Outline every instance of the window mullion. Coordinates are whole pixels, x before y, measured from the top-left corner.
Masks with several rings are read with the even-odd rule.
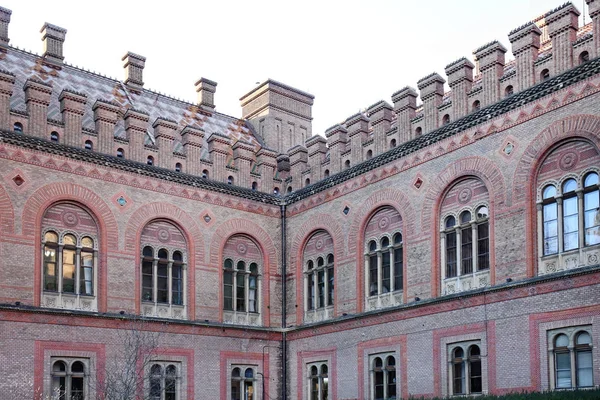
[[[580,190],[576,190],[578,206],[578,241],[580,253],[585,245],[585,214],[584,201],[583,190],[578,189]]]
[[[327,263],[324,267],[324,301],[323,305],[325,309],[328,305],[329,297],[329,279],[328,274],[329,276],[329,270],[328,265]]]
[[[460,227],[455,228],[456,238],[456,276],[459,277],[462,275],[462,236]]]
[[[382,254],[381,250],[377,250],[377,279],[378,295],[382,293],[382,282],[383,278],[382,269]]]
[[[577,372],[576,353],[575,355],[576,352],[574,348],[569,347],[569,352],[571,364],[570,372],[571,374],[571,386],[572,388],[576,388],[578,386],[576,372]]]
[[[249,312],[249,300],[250,302],[249,293],[249,273],[247,272],[245,272],[245,278],[244,276],[245,282],[244,292],[245,294],[245,305],[244,303],[245,312]]]
[[[75,263],[75,294],[78,295],[80,294],[80,282],[81,276],[80,272],[81,264],[81,248],[77,246],[76,250]]]
[[[472,234],[472,243],[471,247],[472,251],[472,273],[475,274],[478,270],[478,254],[479,240],[477,228],[477,224],[474,220],[471,224]]]
[[[558,249],[559,253],[564,252],[564,228],[563,223],[564,225],[563,214],[564,216],[563,207],[563,201],[562,197],[556,198],[557,206],[557,216],[558,238]]]
[[[442,281],[446,279],[446,267],[447,269],[446,260],[446,235],[445,231],[440,233],[441,245],[441,255],[440,259],[441,271],[441,275]]]
[[[153,296],[152,300],[155,304],[157,301],[157,284],[158,278],[157,273],[158,263],[158,259],[154,259],[153,262],[153,271],[152,275],[153,287]]]
[[[187,264],[183,264],[181,265],[182,273],[182,294],[181,305],[183,306],[187,306],[187,272],[188,266]]]
[[[390,247],[388,251],[390,252],[390,292],[394,292],[396,290],[395,285],[396,270],[395,267],[395,256],[394,258],[395,249],[398,247],[397,246],[391,247]]]
[[[173,262],[169,260],[168,265],[167,273],[168,301],[169,305],[172,305],[172,270]]]
[[[234,268],[232,275],[233,275],[232,288],[232,305],[233,311],[238,311],[237,308],[237,270]],[[235,263],[234,266],[235,268]]]

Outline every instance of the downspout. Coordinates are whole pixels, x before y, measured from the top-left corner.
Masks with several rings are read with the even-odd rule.
[[[281,358],[282,366],[282,399],[286,400],[287,396],[287,347],[286,338],[287,334],[285,331],[287,324],[286,318],[287,310],[287,303],[286,299],[287,293],[287,266],[286,268],[287,260],[287,240],[286,235],[287,231],[286,222],[286,203],[280,205],[281,217],[281,265],[282,287],[282,326],[283,330],[281,344],[282,354]]]

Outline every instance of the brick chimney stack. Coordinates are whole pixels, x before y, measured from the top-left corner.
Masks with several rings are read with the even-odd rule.
[[[494,103],[500,99],[500,84],[499,79],[503,74],[504,70],[506,49],[499,41],[493,41],[481,47],[474,51],[475,59],[479,62],[479,67],[482,77],[483,99],[483,106]]]
[[[41,29],[43,45],[43,57],[45,61],[58,67],[62,66],[64,58],[63,53],[63,45],[67,31],[66,29],[50,24],[46,22]]]
[[[445,80],[437,73],[433,73],[417,81],[417,85],[420,91],[420,96],[423,103],[424,123],[423,133],[430,132],[438,127],[438,106],[441,104],[444,93],[444,86]]]
[[[578,18],[580,13],[572,3],[566,3],[563,5],[545,14],[545,18],[548,24],[549,30],[549,35],[552,41],[552,55],[554,63],[554,73],[559,74],[569,69],[573,66],[573,43],[576,39],[578,27]]]
[[[214,95],[216,91],[217,83],[205,78],[201,78],[195,83],[196,91],[198,94],[198,104],[203,107],[211,110],[215,110]]]
[[[515,64],[517,83],[517,92],[530,87],[535,83],[534,63],[538,56],[538,52],[540,47],[540,39],[542,32],[535,23],[531,22],[510,32],[509,37],[512,47],[512,51],[515,58]]]
[[[0,50],[7,47],[9,43],[8,30],[9,25],[11,18],[12,11],[6,8],[0,7]]]
[[[142,90],[144,84],[143,79],[143,70],[145,66],[146,58],[137,54],[129,52],[122,57],[122,61],[125,62],[123,66],[125,70],[125,78],[124,82],[129,89],[135,92],[138,92]]]
[[[392,100],[394,104],[394,112],[396,113],[399,144],[410,140],[414,137],[411,133],[411,119],[415,117],[416,113],[416,105],[417,93],[414,88],[407,86],[392,94]]]
[[[600,56],[600,0],[586,0],[588,7],[589,14],[592,19],[593,27],[593,35],[594,45],[596,52],[595,57]]]
[[[473,70],[474,66],[467,58],[462,58],[445,66],[445,71],[448,78],[448,83],[451,89],[452,102],[453,120],[463,117],[468,113],[468,103],[467,94],[471,91],[473,79]]]

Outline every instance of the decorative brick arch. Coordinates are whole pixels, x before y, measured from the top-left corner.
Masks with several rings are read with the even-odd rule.
[[[127,222],[124,238],[124,252],[135,255],[135,296],[136,312],[139,313],[141,304],[141,273],[140,269],[141,261],[141,237],[144,227],[150,222],[154,220],[164,220],[170,222],[181,230],[187,242],[188,250],[188,284],[187,291],[189,299],[188,306],[188,318],[195,318],[195,277],[196,263],[204,261],[204,242],[202,233],[192,218],[183,210],[169,203],[155,202],[156,203],[145,204],[139,207],[132,215]]]
[[[568,141],[582,140],[592,144],[600,153],[600,117],[592,115],[575,115],[557,121],[539,133],[530,143],[519,160],[513,178],[513,199],[521,199],[525,202],[526,212],[526,232],[527,276],[532,277],[536,274],[537,256],[536,208],[535,204],[537,188],[531,182],[536,182],[539,168],[547,157],[555,148]]]
[[[356,280],[357,306],[358,312],[362,311],[364,306],[364,258],[362,253],[365,229],[367,224],[373,215],[379,211],[382,207],[388,206],[394,208],[401,216],[403,223],[403,237],[405,242],[416,234],[415,219],[415,214],[411,204],[407,196],[399,190],[393,189],[385,189],[374,193],[368,198],[357,211],[349,230],[348,245],[348,254],[355,254],[356,264]],[[408,291],[404,290],[404,302]],[[404,274],[404,280],[407,280],[407,274]],[[404,285],[406,288],[406,281]]]
[[[0,235],[5,234],[14,234],[14,211],[13,206],[11,200],[3,186],[0,186]]]
[[[262,305],[263,323],[268,326],[270,323],[270,308],[266,306],[270,304],[270,277],[278,275],[277,266],[279,266],[277,249],[269,234],[261,227],[255,223],[247,219],[235,218],[227,221],[220,225],[213,235],[210,246],[209,253],[209,267],[219,271],[219,287],[218,291],[219,295],[219,312],[220,320],[223,321],[223,274],[221,273],[223,262],[222,256],[224,248],[228,239],[235,235],[242,235],[247,237],[255,243],[263,254],[264,263],[262,285]]]
[[[508,206],[506,185],[503,175],[497,166],[488,159],[481,157],[467,157],[456,161],[445,167],[441,173],[431,182],[430,188],[425,196],[421,214],[422,232],[431,232],[432,265],[431,266],[431,297],[438,296],[440,288],[440,276],[441,272],[439,263],[440,253],[439,213],[442,200],[451,186],[461,178],[474,177],[481,180],[487,188],[489,195],[491,217],[489,223],[490,235],[490,249],[495,249],[494,240],[495,225],[494,216],[500,210]],[[492,286],[495,282],[495,252],[490,250],[490,279]]]
[[[299,284],[304,281],[302,263],[304,249],[308,241],[315,232],[320,231],[325,231],[332,237],[334,245],[334,260],[338,261],[343,259],[344,253],[344,233],[340,225],[336,219],[328,214],[318,214],[311,217],[302,224],[298,229],[291,243],[288,260],[289,262],[288,271],[294,271],[296,282],[296,304],[302,305],[304,303],[303,284]],[[300,323],[303,319],[304,306],[297,306],[296,311],[297,323]],[[337,301],[334,301],[334,315],[337,310]],[[335,273],[335,279],[337,280],[339,275]]]
[[[41,224],[44,213],[51,205],[61,202],[74,202],[88,211],[96,221],[100,234],[100,239],[98,275],[98,309],[101,313],[106,311],[107,303],[107,257],[108,249],[118,249],[118,227],[115,216],[103,199],[87,188],[71,183],[64,182],[50,184],[42,187],[35,191],[27,200],[23,208],[22,219],[22,234],[35,244],[34,295],[34,305],[39,306],[41,299],[41,283],[42,279],[41,266],[41,246],[37,245],[41,242]]]

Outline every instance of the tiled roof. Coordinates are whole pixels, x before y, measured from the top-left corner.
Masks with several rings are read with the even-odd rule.
[[[129,90],[121,81],[65,64],[60,71],[44,65],[40,56],[10,47],[2,62],[2,67],[15,76],[15,89],[10,101],[11,109],[19,113],[25,112],[26,108],[23,86],[27,80],[32,79],[52,86],[52,94],[48,111],[48,118],[52,120],[63,120],[60,111],[59,95],[64,90],[87,95],[87,100],[82,122],[84,131],[95,131],[92,107],[96,100],[109,102],[119,107],[121,116],[131,107],[149,116],[146,144],[154,144],[154,129],[151,124],[159,117],[174,121],[182,129],[186,126],[201,128],[207,133],[202,154],[202,159],[208,159],[206,140],[212,133],[218,133],[231,138],[234,143],[240,139],[250,143],[258,150],[263,143],[243,120],[216,112],[208,113],[199,109],[197,105],[146,89],[138,93]],[[115,131],[115,138],[125,138],[124,120],[119,117]],[[176,136],[173,151],[182,152],[181,137],[178,132]]]

